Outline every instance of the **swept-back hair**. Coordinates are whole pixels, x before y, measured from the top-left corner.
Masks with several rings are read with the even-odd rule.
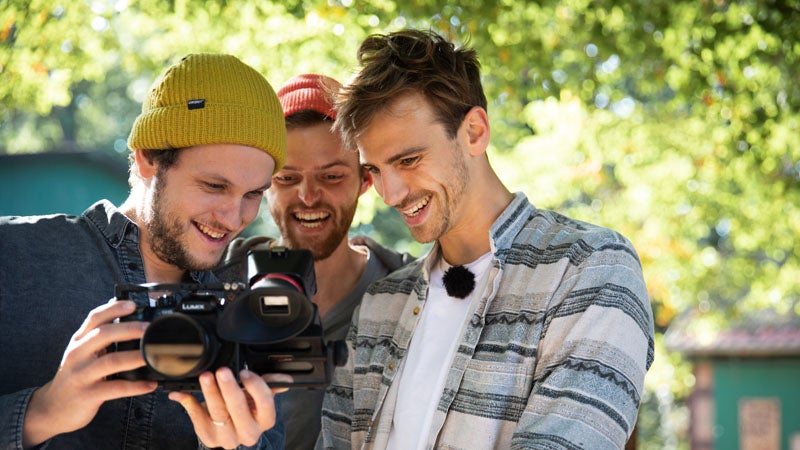
[[[360,132],[368,126],[373,117],[401,96],[416,93],[421,94],[431,105],[438,121],[444,125],[446,131],[451,139],[455,136],[466,113],[475,106],[487,109],[487,103],[480,79],[480,65],[475,50],[464,47],[457,47],[442,36],[432,31],[408,29],[383,35],[379,34],[371,35],[362,42],[357,55],[361,69],[351,81],[340,91],[336,101],[337,119],[334,126],[341,134],[346,148],[356,149],[355,142]]]

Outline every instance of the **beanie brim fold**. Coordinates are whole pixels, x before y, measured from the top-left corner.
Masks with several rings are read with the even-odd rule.
[[[235,144],[249,146],[264,150],[274,158],[276,168],[282,167],[285,161],[286,133],[263,133],[270,126],[263,122],[265,111],[235,105],[231,106],[208,104],[203,109],[187,110],[185,106],[170,106],[153,109],[140,115],[136,120],[129,138],[128,145],[131,149],[176,149],[208,144]],[[282,115],[282,110],[266,111],[267,116]]]

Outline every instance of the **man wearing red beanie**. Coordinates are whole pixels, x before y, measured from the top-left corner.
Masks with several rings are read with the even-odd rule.
[[[411,257],[386,249],[367,237],[347,238],[359,197],[372,186],[371,176],[361,169],[357,152],[346,151],[338,135],[330,130],[337,113],[332,106],[332,95],[341,85],[331,78],[314,74],[303,74],[292,78],[277,91],[284,113],[287,129],[287,157],[285,166],[273,176],[272,185],[266,194],[271,214],[281,233],[281,244],[293,249],[308,248],[314,253],[317,291],[312,300],[318,305],[326,341],[344,340],[354,310],[359,303],[368,285],[409,261]],[[324,390],[291,390],[276,398],[286,423],[286,449],[312,449],[320,429],[321,408]]]

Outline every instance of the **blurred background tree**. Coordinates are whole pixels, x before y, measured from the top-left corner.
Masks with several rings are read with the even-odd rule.
[[[630,238],[640,253],[656,319],[658,349],[656,362],[647,377],[638,435],[641,448],[685,448],[688,423],[685,400],[694,382],[688,363],[663,347],[663,333],[683,314],[698,313],[690,331],[700,339],[711,339],[729,323],[765,307],[793,316],[800,314],[800,137],[800,0],[542,0],[538,2],[465,0],[450,4],[432,0],[286,0],[282,1],[160,0],[5,0],[0,3],[0,152],[18,153],[92,149],[127,157],[125,139],[150,84],[163,68],[187,53],[205,51],[233,53],[263,72],[275,88],[296,73],[316,70],[345,81],[354,73],[356,47],[367,34],[408,27],[431,28],[479,50],[493,131],[490,159],[511,189],[524,191],[536,205],[616,229]],[[356,228],[387,244],[419,254],[426,248],[413,242],[401,221],[372,193],[359,207]],[[266,219],[255,232],[270,232]]]

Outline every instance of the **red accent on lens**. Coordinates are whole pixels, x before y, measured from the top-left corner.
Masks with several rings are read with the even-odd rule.
[[[271,279],[276,279],[285,281],[289,283],[296,288],[299,292],[304,293],[304,291],[302,287],[294,278],[282,273],[270,273],[261,278],[263,279],[266,278]]]

